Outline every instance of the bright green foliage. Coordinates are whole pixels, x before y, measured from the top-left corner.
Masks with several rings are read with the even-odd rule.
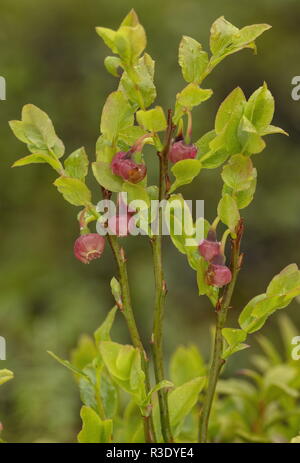
[[[179,346],[172,356],[170,362],[170,377],[173,382],[176,386],[180,386],[189,381],[198,377],[206,376],[206,367],[204,361],[195,345],[192,345],[188,347],[183,346]]]
[[[1,385],[12,379],[13,379],[14,375],[13,372],[7,369],[1,369],[0,372],[0,385]]]
[[[112,420],[102,420],[98,415],[92,408],[86,406],[82,406],[80,414],[83,425],[82,429],[78,435],[78,443],[110,443],[112,438]]]
[[[198,42],[192,38],[187,36],[183,36],[179,46],[179,63],[182,69],[182,73],[185,80],[188,82],[200,83],[202,79],[203,74],[207,68],[208,64],[208,53],[202,50],[202,45]]]
[[[112,142],[115,141],[118,134],[121,130],[125,130],[133,125],[133,110],[124,95],[121,91],[117,91],[110,94],[106,101],[102,112],[100,128],[102,133],[106,139]]]
[[[169,395],[170,418],[172,429],[173,427],[175,436],[179,434],[180,430],[180,426],[187,414],[188,415],[195,405],[198,399],[199,394],[204,387],[206,380],[205,376],[204,377],[196,378],[179,386],[172,391]]]
[[[172,185],[170,191],[170,193],[174,192],[178,187],[191,183],[194,179],[201,171],[202,165],[200,161],[196,159],[185,159],[187,160],[182,160],[174,164],[171,170],[174,175],[176,179]]]
[[[218,206],[218,215],[223,223],[229,228],[232,233],[234,233],[236,227],[239,221],[240,217],[238,209],[236,202],[233,197],[232,198],[229,194],[225,194],[221,199]]]
[[[82,181],[77,178],[59,177],[54,183],[58,190],[63,196],[65,200],[76,206],[88,206],[91,202],[91,193],[87,186]]]
[[[167,126],[167,122],[162,108],[158,106],[153,109],[146,111],[141,110],[137,112],[136,116],[139,124],[146,130],[153,133],[165,130]]]
[[[265,293],[255,297],[246,305],[239,317],[239,323],[242,329],[249,333],[256,331],[261,328],[269,316],[277,310],[286,307],[294,298],[300,294],[300,272],[296,264],[291,264],[284,269],[277,275],[273,279],[269,285]]]
[[[139,350],[129,345],[122,345],[108,341],[102,341],[99,346],[102,359],[103,359],[104,363],[110,374],[120,387],[124,389],[131,394],[137,405],[141,407],[144,414],[147,414],[147,410],[142,408],[143,406],[147,405],[147,399],[145,389],[145,377],[141,367],[141,359]]]
[[[194,142],[192,138],[192,115],[195,108],[209,99],[214,91],[202,87],[202,82],[225,57],[246,48],[256,51],[255,39],[271,27],[266,24],[257,24],[239,29],[222,17],[212,24],[210,38],[210,56],[195,39],[184,35],[180,43],[178,60],[186,86],[177,93],[171,120],[160,105],[152,106],[156,98],[154,79],[155,62],[146,52],[146,33],[133,9],[125,18],[117,30],[97,26],[96,31],[115,56],[106,57],[104,63],[106,70],[119,80],[117,89],[108,96],[101,115],[100,132],[96,145],[96,160],[91,164],[94,177],[108,196],[114,193],[127,192],[129,202],[136,201],[138,214],[143,213],[142,229],[153,239],[150,232],[148,212],[151,199],[157,199],[161,192],[167,201],[163,213],[173,244],[187,259],[187,263],[195,272],[199,294],[207,296],[216,309],[222,302],[223,290],[208,284],[207,275],[209,264],[198,252],[199,237],[196,231],[202,224],[205,238],[211,226],[203,217],[195,222],[182,194],[174,194],[175,190],[192,182],[203,170],[222,166],[221,177],[224,183],[213,226],[225,228],[223,237],[237,238],[240,211],[252,202],[256,187],[257,173],[252,155],[261,152],[266,146],[264,139],[266,135],[285,132],[272,124],[274,112],[274,98],[265,83],[247,99],[240,87],[233,90],[221,104],[216,114],[213,128]],[[159,440],[163,441],[157,392],[167,389],[171,428],[176,442],[195,442],[197,438],[197,422],[206,382],[207,367],[195,346],[177,348],[170,361],[170,381],[166,378],[148,386],[143,349],[111,341],[111,331],[118,309],[127,317],[122,277],[111,279],[111,292],[116,303],[92,337],[83,335],[71,355],[71,361],[64,360],[51,353],[54,358],[71,371],[77,381],[82,403],[81,416],[83,424],[77,440],[83,443],[144,442],[143,424],[153,418],[155,432]],[[300,417],[296,404],[300,388],[298,367],[288,360],[284,363],[274,347],[267,339],[260,337],[259,342],[266,355],[255,358],[257,371],[249,370],[243,373],[251,378],[252,384],[243,379],[222,380],[218,386],[219,398],[213,410],[213,422],[209,431],[211,441],[274,442],[279,434],[287,441],[296,442],[300,427]],[[17,138],[28,146],[30,154],[15,162],[14,167],[37,163],[48,163],[59,175],[54,184],[66,200],[73,205],[83,207],[77,217],[86,227],[100,217],[92,203],[91,192],[85,182],[88,173],[89,161],[84,148],[79,148],[61,162],[65,150],[47,114],[31,104],[23,108],[21,121],[11,121],[10,126]],[[238,317],[240,328],[222,328],[223,349],[221,361],[225,361],[233,354],[247,347],[247,335],[260,329],[271,314],[289,304],[300,292],[300,271],[294,263],[275,276],[264,293],[250,300]],[[118,151],[132,151],[135,162],[144,163],[143,148],[145,144],[153,145],[153,153],[158,152],[166,165],[169,146],[182,131],[185,143],[195,143],[198,150],[196,159],[185,159],[174,164],[171,169],[174,179],[169,182],[167,167],[162,161],[163,186],[148,185],[147,175],[138,185],[131,183],[112,173],[111,162]],[[290,338],[294,328],[285,320],[282,324],[286,353],[290,356]],[[9,380],[13,374],[7,370],[0,370],[0,384]],[[287,414],[294,407],[298,417],[294,419]],[[287,432],[284,421],[288,421],[293,433]],[[141,199],[147,207],[137,205]],[[127,318],[128,326],[133,321]]]
[[[70,154],[64,163],[65,171],[68,177],[76,178],[80,180],[84,180],[87,175],[88,171],[88,167],[89,163],[87,155],[84,148],[82,147]]]
[[[234,353],[249,347],[248,345],[242,342],[246,340],[247,334],[245,331],[239,329],[227,328],[223,328],[222,333],[227,345],[223,352],[222,358],[225,359]]]

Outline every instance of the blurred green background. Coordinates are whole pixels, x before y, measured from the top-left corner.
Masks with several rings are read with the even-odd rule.
[[[209,78],[206,85],[214,89],[214,96],[195,113],[194,128],[195,138],[212,128],[216,109],[225,96],[239,84],[248,95],[266,80],[276,100],[277,106],[274,123],[291,133],[289,138],[278,135],[268,138],[266,150],[255,158],[259,181],[255,201],[243,213],[247,225],[243,248],[246,256],[231,317],[254,295],[263,292],[271,277],[289,263],[299,261],[300,151],[300,103],[291,99],[291,77],[300,74],[299,22],[300,4],[298,0],[256,0],[240,2],[233,0],[163,0],[88,0],[84,3],[80,0],[1,0],[0,55],[0,74],[7,80],[7,101],[0,101],[1,199],[0,334],[7,339],[7,362],[1,361],[0,367],[13,369],[16,378],[0,389],[0,418],[4,425],[4,439],[13,442],[73,442],[80,427],[78,392],[71,375],[46,354],[49,349],[66,358],[82,332],[92,333],[113,303],[109,288],[110,279],[116,270],[108,247],[102,259],[86,267],[75,260],[72,253],[73,243],[78,234],[76,218],[77,208],[67,205],[52,185],[55,177],[48,167],[40,165],[11,170],[12,161],[26,154],[26,149],[10,132],[6,121],[19,118],[23,104],[33,103],[45,110],[53,120],[58,134],[65,142],[68,154],[84,144],[92,161],[99,128],[100,110],[107,96],[118,84],[105,70],[102,62],[108,51],[94,31],[96,25],[116,28],[130,8],[135,7],[148,34],[148,51],[156,61],[156,80],[160,103],[166,110],[173,105],[175,93],[184,85],[177,62],[177,49],[182,34],[197,38],[207,49],[210,25],[221,14],[239,27],[258,22],[267,22],[274,28],[258,40],[258,57],[246,50],[226,59]],[[165,257],[166,275],[169,289],[166,320],[166,354],[170,354],[179,343],[196,342],[207,359],[210,341],[208,333],[214,314],[206,299],[198,298],[194,273],[189,269],[184,258],[166,241]],[[130,277],[134,283],[134,304],[138,321],[146,344],[151,334],[151,313],[153,302],[153,284],[150,247],[145,238],[123,240],[129,256]],[[205,171],[197,182],[183,190],[187,197],[205,200],[207,219],[213,218],[221,187],[219,171]],[[234,373],[248,361],[248,351],[235,355],[226,372]],[[129,341],[123,320],[119,317],[114,328],[114,339],[124,342]],[[275,315],[268,323],[266,331],[273,340],[277,340],[277,324]],[[300,328],[299,306],[295,301],[287,311]],[[91,178],[95,193],[99,189]]]

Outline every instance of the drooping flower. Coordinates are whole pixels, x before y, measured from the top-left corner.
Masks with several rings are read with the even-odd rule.
[[[178,141],[175,141],[171,146],[168,155],[169,160],[173,163],[175,163],[181,160],[188,159],[193,159],[196,157],[197,153],[197,147],[193,144],[186,144],[183,139]]]
[[[90,233],[79,236],[76,240],[74,244],[74,254],[76,258],[85,264],[89,264],[92,260],[100,258],[103,252],[105,245],[105,241],[104,237],[96,233]]]
[[[116,154],[111,163],[111,168],[113,173],[118,176],[132,183],[138,183],[143,180],[147,173],[147,169],[145,165],[141,163],[136,163],[131,157],[132,153],[128,152],[128,153],[122,151],[117,153]]]
[[[207,282],[208,284],[213,286],[222,287],[228,284],[229,284],[232,279],[232,274],[229,268],[225,265],[215,264],[211,263],[208,268],[207,275]]]

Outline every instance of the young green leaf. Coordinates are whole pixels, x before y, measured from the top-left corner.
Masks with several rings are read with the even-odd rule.
[[[110,285],[112,293],[113,296],[118,307],[122,308],[122,301],[121,290],[121,286],[118,280],[114,277],[111,280]]]
[[[221,55],[224,51],[227,46],[232,42],[233,36],[240,30],[228,21],[223,16],[219,18],[212,24],[210,34],[210,48],[213,55]]]
[[[175,386],[180,386],[185,383],[197,377],[205,376],[206,372],[206,367],[204,361],[199,352],[198,348],[194,344],[187,347],[183,346],[179,346],[172,356],[170,362],[170,377]]]
[[[185,109],[189,110],[207,100],[212,96],[213,92],[211,89],[201,89],[198,85],[194,83],[190,83],[189,85],[184,88],[181,92],[177,94],[176,100],[179,105]]]
[[[59,173],[61,174],[63,170],[63,168],[59,160],[53,157],[48,154],[40,153],[35,153],[26,156],[15,161],[12,167],[17,167],[31,164],[40,163],[46,163],[48,164]]]
[[[112,420],[102,420],[96,412],[91,408],[86,406],[82,406],[80,414],[83,424],[82,429],[78,435],[78,443],[110,443],[112,440],[112,436],[113,424]]]
[[[0,385],[1,385],[12,379],[13,379],[14,375],[13,372],[7,369],[1,369],[0,372]]]
[[[234,233],[237,225],[240,219],[240,216],[236,202],[233,197],[227,194],[225,194],[221,199],[218,206],[218,215],[223,223],[230,229],[231,233]]]
[[[168,396],[169,407],[170,415],[170,419],[171,425],[176,435],[177,434],[179,425],[183,422],[184,418],[188,415],[195,405],[197,403],[198,397],[206,382],[206,377],[199,377],[185,383],[171,391]]]
[[[133,114],[133,110],[131,106],[125,96],[121,91],[115,91],[109,95],[107,99],[103,108],[101,119],[101,123],[100,128],[102,133],[106,138],[107,140],[112,141],[115,139],[120,131],[132,126],[134,121]]]
[[[259,134],[263,133],[270,124],[273,118],[275,106],[274,99],[265,82],[264,85],[256,90],[249,99],[246,104],[244,113],[247,118],[253,125],[256,129]]]
[[[195,143],[198,149],[197,157],[201,162],[203,168],[212,169],[218,167],[224,163],[231,154],[225,148],[223,143],[214,143],[211,148],[212,141],[213,143],[220,136],[216,136],[215,130],[206,133]]]
[[[54,184],[57,188],[59,192],[63,195],[64,199],[73,205],[78,206],[88,206],[91,202],[91,192],[85,184],[80,180],[76,178],[64,177],[60,177],[55,180]]]
[[[119,89],[123,91],[131,102],[141,108],[146,108],[152,104],[156,97],[156,90],[153,79],[154,77],[154,68],[155,64],[152,58],[148,54],[144,54],[134,67],[134,82],[130,75],[125,71],[124,71],[120,80]]]
[[[104,321],[100,326],[95,332],[94,335],[97,346],[98,346],[101,341],[111,341],[110,336],[110,332],[112,328],[118,308],[116,307],[118,306],[114,306],[108,313]]]
[[[84,146],[75,151],[67,157],[64,163],[66,174],[67,176],[81,180],[84,180],[87,175],[88,171],[88,166],[89,162]]]
[[[156,106],[156,107],[148,111],[140,110],[136,113],[137,120],[140,125],[146,130],[153,133],[166,130],[167,124],[166,118],[163,110],[160,106]]]
[[[110,164],[103,162],[100,161],[92,163],[92,170],[95,177],[97,181],[101,186],[110,191],[115,192],[121,192],[123,184],[123,179],[120,177],[113,174],[111,168]]]
[[[202,168],[201,161],[196,159],[187,159],[176,162],[171,170],[174,175],[176,179],[172,185],[170,189],[170,193],[174,192],[178,187],[191,183],[194,179],[194,178],[198,176]]]
[[[223,359],[226,359],[234,353],[244,349],[248,347],[247,345],[242,343],[246,340],[247,334],[246,332],[240,329],[227,328],[223,328],[222,330],[222,334],[226,341],[227,345],[227,346],[224,350],[222,356]]]
[[[109,73],[116,77],[120,77],[122,73],[122,62],[119,57],[113,56],[107,56],[104,61],[104,64],[106,68]]]
[[[187,36],[183,36],[179,46],[179,63],[182,69],[182,73],[185,80],[188,82],[200,83],[202,76],[208,65],[208,56],[207,52],[203,51],[201,44],[192,38]]]
[[[222,178],[224,182],[234,193],[240,191],[246,190],[250,188],[253,179],[255,175],[253,166],[252,162],[250,158],[241,154],[238,154],[231,157],[227,165],[224,166],[222,173]]]

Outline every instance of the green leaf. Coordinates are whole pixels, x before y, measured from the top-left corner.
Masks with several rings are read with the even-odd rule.
[[[227,346],[224,350],[222,356],[223,359],[226,359],[234,353],[244,349],[248,347],[247,345],[242,343],[246,340],[247,334],[246,332],[240,329],[227,328],[223,328],[222,330],[222,334],[226,341],[227,345]]]
[[[112,443],[112,436],[113,424],[112,420],[102,420],[96,412],[91,408],[86,406],[82,406],[80,414],[83,425],[82,429],[78,435],[78,443]]]
[[[109,95],[104,105],[101,118],[101,123],[100,128],[102,133],[106,138],[107,140],[112,141],[115,139],[120,131],[132,126],[134,121],[133,114],[133,109],[127,100],[124,94],[120,91],[115,91]]]
[[[222,16],[215,21],[211,26],[210,41],[210,48],[213,55],[221,55],[225,49],[232,41],[234,34],[238,32],[238,28],[229,22]]]
[[[87,175],[88,171],[88,167],[89,161],[84,147],[78,149],[68,156],[65,161],[64,164],[67,176],[81,180],[83,180]]]
[[[198,399],[199,394],[203,388],[206,382],[206,377],[199,377],[187,382],[180,386],[176,388],[168,394],[169,409],[170,415],[170,421],[172,429],[174,430],[175,436],[178,434],[178,428],[182,423],[184,419],[191,411],[196,404]]]
[[[121,286],[118,280],[114,277],[111,280],[110,285],[112,293],[113,296],[116,302],[117,306],[122,308],[122,297]]]
[[[9,121],[9,125],[12,131],[16,137],[18,139],[24,143],[29,143],[29,141],[27,137],[26,136],[26,131],[25,131],[23,122],[21,121],[15,120],[11,120],[13,121]]]
[[[106,68],[109,73],[116,77],[120,77],[122,73],[122,62],[119,57],[113,56],[107,56],[104,61],[105,68]]]
[[[254,178],[255,172],[251,159],[241,154],[238,154],[231,157],[227,165],[224,167],[221,175],[224,182],[235,193],[240,191],[249,189]]]
[[[292,301],[292,299],[300,294],[300,272],[295,264],[291,264],[273,278],[267,289],[267,292],[255,297],[248,303],[240,314],[239,321],[240,327],[249,333],[256,331],[262,327],[268,317],[277,310],[284,308]]]
[[[195,106],[197,106],[211,97],[213,93],[213,91],[209,89],[201,89],[198,85],[194,83],[190,83],[189,85],[184,88],[181,92],[177,94],[176,100],[179,105],[187,110],[191,110]]]
[[[87,378],[86,374],[84,374],[81,370],[77,368],[68,361],[63,359],[62,359],[52,352],[51,351],[47,351],[48,354],[52,357],[59,363],[61,364],[73,373],[73,374],[81,376],[85,378]]]
[[[253,168],[253,177],[248,188],[244,190],[236,192],[234,195],[236,203],[237,203],[238,209],[242,209],[246,207],[252,202],[256,188],[257,180],[257,170]],[[234,191],[229,187],[225,184],[224,183],[222,194],[226,194],[227,193],[232,196],[232,195]]]
[[[94,360],[97,355],[97,350],[94,342],[92,338],[88,335],[82,334],[79,339],[77,347],[71,351],[71,362],[72,366],[73,366],[79,370],[82,370],[89,364]]]
[[[94,335],[97,346],[98,346],[101,341],[110,341],[110,332],[115,319],[115,315],[116,315],[118,309],[115,305],[108,313],[104,321],[100,326],[95,332]]]
[[[150,391],[147,399],[148,403],[150,402],[152,395],[162,389],[167,388],[171,388],[175,385],[173,383],[167,380],[162,380],[162,381],[156,384]]]
[[[7,369],[1,369],[0,372],[0,385],[1,385],[12,379],[13,379],[14,375],[13,372]]]
[[[255,154],[259,153],[264,149],[266,145],[264,141],[257,131],[253,124],[244,115],[241,119],[238,129],[238,138],[240,142],[242,147],[241,151],[247,154]]]
[[[166,118],[163,110],[160,106],[156,106],[156,107],[148,111],[140,110],[136,113],[137,120],[140,125],[146,130],[153,133],[166,130],[167,124]]]
[[[210,169],[218,167],[226,161],[230,154],[225,148],[223,143],[220,143],[219,147],[215,147],[211,148],[210,146],[212,142],[216,141],[217,138],[215,130],[212,130],[201,137],[196,143],[198,149],[197,158],[202,162],[202,167]]]
[[[97,181],[101,186],[110,191],[115,192],[121,192],[123,184],[123,179],[120,177],[113,174],[111,168],[110,164],[103,162],[100,161],[92,163],[92,170],[95,177]]]
[[[62,171],[62,166],[59,160],[47,154],[41,153],[34,153],[19,159],[15,162],[14,163],[12,167],[17,167],[31,164],[40,163],[46,163],[48,164],[59,173],[63,172]]]
[[[133,68],[134,74],[134,81],[125,70],[123,73],[119,85],[119,89],[123,91],[131,102],[139,107],[146,108],[152,104],[156,97],[156,90],[153,79],[154,77],[154,69],[155,63],[149,54],[144,54]]]
[[[96,31],[98,35],[102,38],[105,44],[115,53],[117,53],[118,52],[114,42],[115,42],[116,31],[113,30],[108,28],[100,27],[96,27]]]
[[[194,344],[187,347],[183,346],[179,346],[172,356],[170,362],[170,377],[172,381],[176,386],[180,386],[185,383],[197,377],[206,375],[206,367],[204,361],[199,352],[198,348]]]
[[[23,106],[22,115],[22,121],[25,133],[30,145],[32,145],[37,148],[33,151],[37,151],[39,148],[51,150],[56,157],[59,158],[64,155],[64,146],[61,140],[56,135],[52,122],[46,113],[37,107],[31,104]]]
[[[217,134],[221,133],[228,123],[236,122],[236,119],[240,120],[246,103],[246,99],[244,94],[240,87],[235,88],[225,99],[221,104],[218,110],[215,121],[215,129]]]
[[[233,46],[236,47],[245,47],[245,46],[250,44],[255,41],[258,37],[271,28],[271,26],[267,24],[255,24],[253,25],[245,26],[236,33],[233,38]]]
[[[127,65],[134,64],[143,52],[146,47],[146,43],[147,43],[145,31],[141,24],[137,24],[134,26],[121,26],[116,33],[114,40],[115,45],[118,53],[121,58]]]
[[[172,168],[172,172],[176,178],[175,182],[172,185],[170,189],[170,193],[174,192],[178,187],[191,183],[195,177],[199,174],[202,167],[200,160],[194,159],[187,159],[176,162]]]
[[[223,17],[219,17],[213,24],[211,29],[210,46],[213,55],[211,62],[211,67],[213,67],[227,56],[243,49],[244,48],[251,48],[257,50],[253,41],[272,26],[265,24],[257,24],[245,27],[240,30],[229,22]]]
[[[100,344],[100,353],[106,367],[113,378],[121,388],[131,394],[136,403],[141,409],[142,413],[147,414],[148,412],[143,408],[147,401],[147,397],[145,387],[145,376],[141,366],[141,359],[139,350],[132,346],[119,344],[107,341],[102,341]]]
[[[240,219],[240,217],[238,209],[236,202],[230,195],[226,194],[221,198],[221,199],[218,205],[218,215],[223,223],[230,229],[231,233],[234,233],[237,225]]]
[[[263,136],[271,134],[278,134],[276,133],[282,134],[288,136],[290,135],[285,131],[279,127],[273,126],[274,125],[270,125],[264,129],[261,133],[261,136]]]
[[[188,82],[200,83],[202,75],[205,71],[208,65],[208,55],[202,48],[201,44],[192,38],[187,36],[183,36],[179,46],[179,63],[182,69],[183,78]]]
[[[265,82],[264,85],[256,90],[251,96],[246,104],[244,113],[247,118],[253,125],[256,129],[259,134],[263,133],[270,124],[273,118],[275,106],[274,99]]]
[[[64,146],[61,140],[56,135],[52,122],[46,113],[33,105],[29,104],[24,106],[22,112],[22,121],[12,121],[9,123],[13,132],[18,139],[27,144],[29,150],[33,153],[39,153],[43,151],[54,158],[60,158],[64,153]]]
[[[54,184],[57,188],[59,192],[63,195],[64,199],[70,203],[76,206],[82,206],[80,205],[86,206],[90,204],[91,200],[91,193],[87,186],[81,180],[74,178],[64,177],[60,177],[55,180]]]
[[[266,294],[269,296],[273,296],[274,295],[279,296],[284,295],[300,287],[300,272],[298,268],[297,264],[291,264],[286,267],[277,275],[273,278],[267,288]]]

